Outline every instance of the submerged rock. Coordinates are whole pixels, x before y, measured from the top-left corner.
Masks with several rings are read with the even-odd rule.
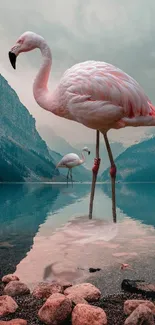
[[[8,274],[8,275],[3,276],[2,281],[4,283],[8,283],[12,281],[19,281],[19,279],[16,275],[12,274]]]
[[[23,283],[19,281],[12,281],[8,283],[4,289],[4,293],[7,295],[12,296],[25,295],[30,293],[30,291],[28,287]]]
[[[101,271],[101,268],[91,268],[93,267],[89,268],[89,272],[91,273],[95,273],[96,272]]]
[[[145,281],[138,280],[134,280],[124,279],[122,282],[121,286],[124,291],[128,291],[128,292],[141,294],[147,297],[153,298],[154,300],[155,296],[155,284],[146,283]]]
[[[72,304],[70,300],[65,296],[63,294],[57,293],[49,297],[45,303],[41,308],[38,313],[38,316],[40,320],[46,324],[50,324],[57,325],[61,324],[62,322],[66,320],[71,313],[72,309]]]
[[[155,307],[154,303],[148,300],[138,300],[134,299],[132,300],[126,300],[124,304],[124,311],[125,315],[129,315],[140,305],[144,305],[148,307],[152,312],[155,316]]]
[[[154,318],[152,313],[150,309],[146,305],[142,304],[141,304],[134,310],[126,320],[124,324],[125,325],[139,325],[137,324],[145,325],[154,325]]]
[[[106,314],[102,308],[91,306],[90,305],[78,304],[74,309],[72,315],[72,325],[107,325],[107,319]]]
[[[99,300],[101,296],[101,294],[100,290],[93,285],[89,283],[81,283],[83,284],[78,284],[66,289],[64,292],[65,295],[73,294],[74,295],[79,296],[85,299],[89,302],[91,302]]]
[[[13,313],[17,310],[18,306],[16,302],[9,296],[5,295],[1,296],[0,297],[0,317],[7,315],[11,313]]]
[[[33,296],[39,299],[40,298],[49,298],[52,294],[57,293],[62,293],[63,291],[63,289],[61,285],[57,283],[41,283],[36,287],[35,287],[32,294],[33,294]]]

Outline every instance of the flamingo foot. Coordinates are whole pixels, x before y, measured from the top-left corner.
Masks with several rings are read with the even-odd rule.
[[[100,163],[101,159],[99,158],[95,158],[94,161],[94,165],[92,169],[93,172],[96,176],[98,174],[99,166],[100,168]]]

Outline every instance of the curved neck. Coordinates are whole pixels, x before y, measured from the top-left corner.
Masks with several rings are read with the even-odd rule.
[[[42,54],[43,60],[43,62],[36,77],[34,81],[33,88],[33,94],[36,101],[39,105],[40,106],[45,109],[54,113],[55,107],[54,97],[49,91],[47,87],[47,85],[52,64],[52,56],[51,51],[49,47],[43,38],[40,37],[40,38],[38,42],[38,47],[40,50]]]
[[[81,160],[81,164],[83,164],[85,161],[85,157],[82,151],[81,153],[81,158],[82,156]]]

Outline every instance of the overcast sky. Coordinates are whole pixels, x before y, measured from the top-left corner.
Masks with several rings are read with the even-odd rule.
[[[33,80],[41,62],[41,57],[39,51],[35,51],[21,55],[18,59],[16,72],[10,65],[8,58],[8,51],[22,33],[29,30],[39,33],[46,39],[51,48],[53,57],[53,62],[52,73],[50,77],[50,84],[51,90],[55,87],[64,71],[75,63],[90,59],[105,61],[116,65],[132,76],[142,85],[150,99],[155,103],[155,0],[149,0],[59,0],[0,0],[0,71],[17,93],[20,99],[36,119],[37,125],[44,124],[50,125],[56,133],[64,137],[72,143],[83,141],[84,135],[86,136],[86,141],[94,141],[95,133],[76,123],[59,118],[41,109],[35,102],[32,91]],[[154,132],[154,129],[139,128],[132,131],[129,129],[110,132],[110,138],[127,143],[133,142],[144,136],[148,132]]]

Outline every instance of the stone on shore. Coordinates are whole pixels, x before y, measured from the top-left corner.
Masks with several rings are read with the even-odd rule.
[[[102,308],[101,310],[101,308],[83,304],[78,304],[74,309],[72,315],[72,325],[107,325],[107,319],[106,314]]]
[[[67,298],[70,299],[73,305],[82,304],[88,304],[88,303],[82,296],[75,294],[71,294],[67,295]]]
[[[71,301],[67,297],[62,294],[58,293],[51,295],[46,301],[39,311],[38,314],[39,319],[46,324],[50,324],[57,325],[61,324],[62,322],[66,320],[71,313],[72,311],[72,305]]]
[[[37,285],[34,289],[32,295],[37,298],[39,299],[42,298],[49,298],[52,294],[57,293],[61,293],[63,292],[63,288],[60,284],[56,283],[41,283]]]
[[[8,275],[3,276],[2,281],[4,283],[9,283],[11,281],[19,281],[19,279],[16,275],[12,274],[8,274]]]
[[[121,286],[123,290],[128,292],[140,294],[144,295],[145,297],[149,297],[153,299],[155,299],[155,284],[147,283],[144,281],[138,280],[134,280],[124,279],[122,282]]]
[[[0,321],[0,325],[27,325],[27,321],[23,319],[13,319],[9,321]]]
[[[64,294],[67,295],[72,294],[77,296],[78,295],[83,298],[89,302],[92,302],[100,300],[101,294],[100,290],[93,285],[89,283],[83,283],[81,284],[73,285],[72,287],[68,288],[64,291]]]
[[[19,296],[29,294],[30,292],[29,288],[23,283],[19,281],[12,281],[8,283],[4,289],[4,292],[5,294],[13,297],[14,296]]]
[[[140,305],[144,305],[148,307],[152,312],[154,316],[155,314],[155,307],[154,303],[148,300],[138,300],[135,299],[131,300],[126,300],[124,304],[124,311],[125,315],[129,315]]]
[[[5,295],[1,296],[0,297],[0,317],[2,317],[11,313],[13,313],[17,310],[18,306],[16,302],[9,296]]]
[[[151,310],[146,305],[142,304],[140,304],[130,315],[126,320],[124,324],[125,325],[136,325],[141,324],[150,325],[154,325],[154,318]]]

